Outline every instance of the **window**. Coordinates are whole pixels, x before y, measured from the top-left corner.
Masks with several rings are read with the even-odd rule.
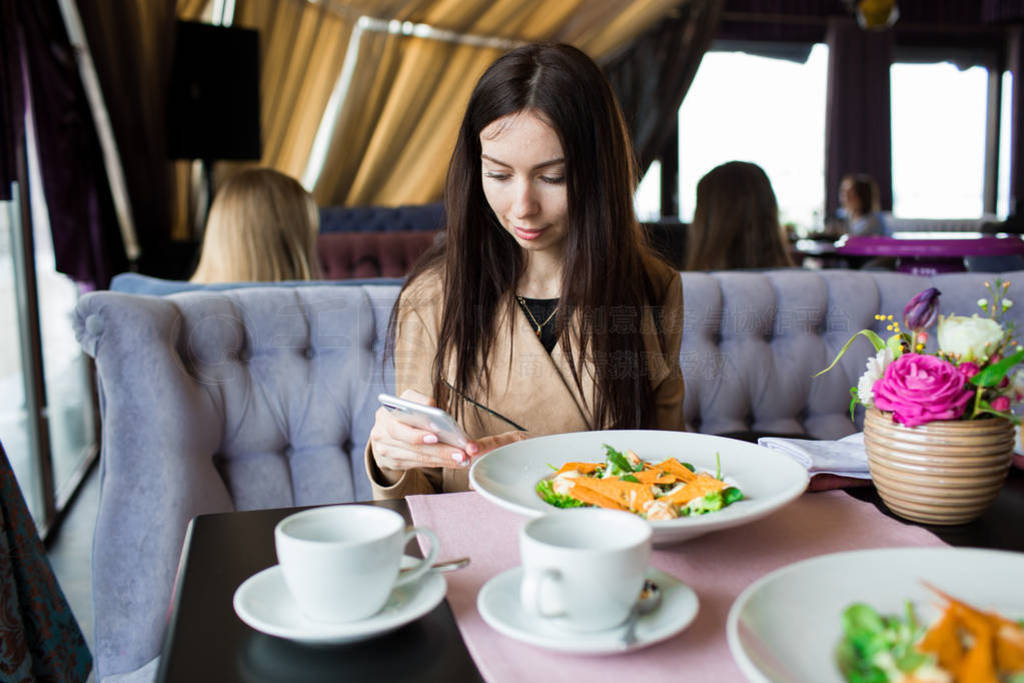
[[[824,141],[828,48],[822,44],[815,44],[805,62],[763,57],[732,51],[710,51],[704,57],[679,113],[680,218],[688,223],[693,217],[696,186],[700,178],[713,167],[731,160],[751,161],[761,166],[770,178],[779,203],[781,223],[793,223],[798,235],[821,227],[824,202]]]
[[[962,71],[950,62],[929,64],[897,63],[890,68],[891,88],[893,204],[894,216],[910,218],[976,218],[982,216],[988,70],[978,65]]]
[[[661,185],[661,163],[655,159],[651,164],[637,188],[634,197],[634,205],[638,220],[642,222],[657,222],[661,217],[661,199],[660,195]]]

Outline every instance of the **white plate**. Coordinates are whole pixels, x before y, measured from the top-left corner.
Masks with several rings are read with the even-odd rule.
[[[250,577],[238,587],[234,595],[233,606],[240,619],[253,628],[267,634],[310,645],[330,645],[354,642],[377,636],[398,628],[428,613],[445,597],[446,581],[440,573],[430,570],[419,580],[393,590],[382,610],[373,616],[354,622],[328,623],[310,620],[300,611],[286,585],[279,565],[275,565]],[[416,561],[405,556],[403,566],[411,565]]]
[[[522,567],[516,567],[500,574],[488,581],[478,593],[477,608],[486,623],[502,634],[542,648],[568,653],[600,655],[616,654],[649,646],[669,638],[685,629],[695,618],[699,607],[698,599],[693,590],[672,576],[653,568],[647,570],[646,577],[656,582],[662,594],[661,604],[653,611],[637,618],[635,629],[636,641],[628,645],[623,638],[625,626],[592,633],[566,632],[542,618],[525,612],[520,604],[520,585],[522,578]]]
[[[559,511],[538,497],[534,487],[540,480],[553,472],[549,466],[559,467],[569,461],[600,462],[605,460],[605,443],[622,452],[632,450],[648,462],[659,462],[668,457],[693,464],[697,469],[715,473],[716,453],[720,454],[722,470],[727,482],[738,487],[744,493],[744,499],[717,512],[672,520],[651,522],[654,544],[661,545],[682,541],[716,530],[741,525],[765,516],[800,496],[807,487],[808,477],[806,470],[792,459],[778,452],[743,441],[710,435],[680,432],[644,430],[620,430],[571,433],[532,438],[496,449],[476,460],[470,471],[471,485],[487,499],[507,509],[532,517]]]
[[[825,555],[786,566],[759,579],[738,596],[729,613],[727,624],[728,645],[736,662],[749,679],[759,683],[767,681],[839,683],[843,680],[833,657],[842,633],[841,612],[852,603],[864,602],[884,614],[903,614],[905,600],[912,600],[918,619],[927,624],[937,619],[942,601],[923,586],[922,581],[980,608],[997,611],[1013,619],[1024,617],[1024,594],[1019,585],[1024,572],[1024,553],[958,548],[901,548],[854,551]]]

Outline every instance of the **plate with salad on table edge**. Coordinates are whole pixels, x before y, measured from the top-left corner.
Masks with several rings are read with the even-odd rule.
[[[584,487],[609,498],[619,495],[618,503],[631,512],[649,518],[656,546],[679,542],[721,529],[738,526],[764,517],[799,497],[805,491],[809,479],[805,469],[786,455],[744,441],[697,433],[648,430],[607,430],[541,436],[503,446],[478,458],[470,468],[471,487],[495,504],[528,517],[540,516],[561,509],[545,491],[581,496],[580,504],[595,504],[599,497],[580,494]],[[579,489],[563,482],[555,487],[555,479],[570,469],[577,469],[577,476],[601,481],[585,481]],[[634,492],[642,487],[650,488],[654,502],[664,498],[655,508],[645,508],[647,493],[639,502]],[[671,501],[674,507],[669,516],[653,512]],[[716,487],[708,482],[714,478],[722,483]],[[687,469],[692,477],[678,469],[677,464]],[[688,494],[694,490],[701,494],[697,499]]]
[[[1024,669],[1012,674],[1024,659],[1024,592],[1020,589],[1024,568],[1024,553],[970,548],[937,547],[933,548],[889,548],[840,552],[815,557],[780,568],[755,582],[736,598],[727,620],[727,640],[733,657],[750,682],[839,683],[846,681],[947,681],[975,680],[1024,681]],[[996,669],[992,678],[980,676],[977,667],[987,663]],[[989,628],[990,637],[980,634]]]

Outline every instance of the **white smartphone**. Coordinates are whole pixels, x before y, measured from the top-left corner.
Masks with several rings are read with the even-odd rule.
[[[463,449],[470,440],[453,418],[446,412],[439,408],[425,405],[390,395],[382,392],[378,397],[379,402],[398,420],[408,425],[434,432],[438,437],[439,441]]]

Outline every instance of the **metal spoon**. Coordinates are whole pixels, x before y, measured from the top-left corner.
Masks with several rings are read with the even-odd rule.
[[[431,567],[432,571],[443,572],[449,572],[464,568],[470,564],[470,557],[462,557],[450,560],[436,562]],[[405,568],[400,571],[403,572],[411,571],[412,568]]]
[[[636,624],[640,615],[650,613],[660,605],[662,598],[661,590],[655,582],[649,579],[645,579],[642,589],[627,618],[625,629],[622,638],[623,643],[628,647],[632,645],[637,641],[636,632]]]

